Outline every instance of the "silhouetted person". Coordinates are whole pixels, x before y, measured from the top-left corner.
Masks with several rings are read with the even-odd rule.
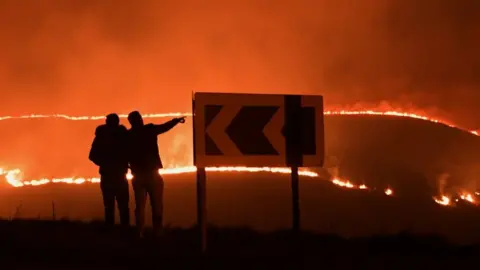
[[[145,217],[145,207],[147,195],[149,195],[152,212],[152,220],[154,233],[157,237],[161,233],[163,222],[163,194],[164,184],[163,179],[157,171],[163,167],[159,153],[157,139],[157,135],[167,132],[179,123],[185,123],[185,117],[175,118],[163,124],[158,125],[152,124],[144,124],[141,114],[137,111],[133,111],[128,116],[128,120],[131,124],[131,128],[128,132],[128,141],[129,145],[128,158],[133,177],[132,181],[135,197],[136,207],[135,211],[136,221],[139,236],[143,236],[144,223]]]
[[[100,184],[104,206],[105,224],[112,227],[115,223],[115,200],[119,210],[120,222],[122,226],[128,226],[130,222],[129,207],[129,188],[126,176],[128,169],[127,150],[126,146],[127,130],[125,126],[121,125],[117,114],[109,114],[106,118],[106,124],[96,127],[95,136],[89,155],[89,159],[99,167],[100,179]]]

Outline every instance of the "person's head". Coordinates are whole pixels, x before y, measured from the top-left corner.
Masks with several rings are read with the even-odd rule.
[[[132,128],[140,127],[144,125],[143,119],[141,115],[138,111],[132,111],[128,116],[128,120]]]
[[[115,127],[119,126],[120,122],[119,116],[117,115],[118,114],[112,113],[106,116],[106,125],[108,126]]]

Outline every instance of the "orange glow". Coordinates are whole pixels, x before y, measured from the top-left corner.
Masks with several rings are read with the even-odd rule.
[[[392,196],[393,194],[393,190],[390,188],[386,188],[388,189],[385,189],[384,193],[388,196]]]

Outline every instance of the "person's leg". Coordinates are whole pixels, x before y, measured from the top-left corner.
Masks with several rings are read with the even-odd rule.
[[[145,219],[145,215],[146,195],[147,195],[144,176],[140,174],[136,174],[132,182],[134,192],[135,200],[135,217],[136,225],[139,235],[143,236],[144,227]]]
[[[120,222],[120,224],[124,227],[128,227],[130,224],[129,200],[129,186],[125,175],[120,175],[118,181],[119,179],[119,184],[118,184],[116,196],[117,206],[119,210]]]
[[[148,192],[150,199],[151,206],[152,212],[152,222],[154,234],[157,236],[161,234],[163,227],[163,199],[164,183],[163,178],[159,175],[157,171],[150,173],[150,178],[148,182]]]
[[[100,185],[102,193],[104,208],[104,221],[107,226],[114,226],[115,220],[115,191],[110,184],[110,181],[109,176],[101,176],[101,181]]]

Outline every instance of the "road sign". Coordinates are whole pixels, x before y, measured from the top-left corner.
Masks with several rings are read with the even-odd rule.
[[[206,251],[207,218],[206,199],[206,178],[205,167],[212,166],[286,166],[291,167],[292,205],[292,229],[296,234],[300,231],[299,183],[298,167],[324,166],[324,137],[323,100],[322,96],[278,95],[252,94],[202,93],[194,93],[192,105],[193,113],[193,127],[194,163],[197,167],[197,221],[200,232],[200,245],[202,252]]]
[[[197,167],[220,166],[283,166],[309,167],[322,166],[324,161],[323,96],[304,95],[236,94],[222,93],[194,93],[194,162]]]

